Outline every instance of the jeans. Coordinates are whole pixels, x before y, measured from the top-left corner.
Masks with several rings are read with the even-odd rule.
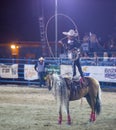
[[[78,59],[74,61],[73,66],[73,76],[77,75],[76,74],[76,65],[78,67],[78,71],[79,71],[81,77],[84,77],[83,74],[80,62],[80,61],[79,57]]]
[[[42,85],[45,85],[45,79],[44,81],[45,72],[38,72],[39,79],[40,83],[40,87]]]

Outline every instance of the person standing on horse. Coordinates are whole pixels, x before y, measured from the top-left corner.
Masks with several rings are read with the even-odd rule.
[[[80,82],[81,81],[83,83],[85,83],[85,81],[83,73],[80,62],[80,54],[79,47],[80,49],[80,44],[77,39],[78,35],[78,32],[73,30],[74,29],[71,29],[67,32],[63,32],[63,34],[67,36],[67,43],[63,43],[66,44],[63,46],[65,46],[67,50],[68,58],[72,60],[73,62],[73,78],[75,78],[76,74],[76,65],[78,68],[78,70],[80,74],[81,78]]]

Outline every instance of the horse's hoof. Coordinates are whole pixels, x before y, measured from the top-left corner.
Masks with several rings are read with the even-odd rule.
[[[94,123],[95,121],[96,120],[90,119],[89,118],[89,122]]]
[[[61,121],[58,121],[58,125],[61,125],[62,124]]]
[[[68,125],[71,125],[71,122],[67,122]]]

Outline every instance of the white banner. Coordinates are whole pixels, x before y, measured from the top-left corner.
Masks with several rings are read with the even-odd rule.
[[[73,75],[73,70],[71,65],[60,65],[60,72],[63,77],[72,77]],[[77,72],[76,76],[79,77],[80,74],[79,73],[77,68],[76,72]]]
[[[24,79],[27,80],[34,80],[38,79],[38,73],[35,71],[34,66],[34,65],[25,64],[24,67]]]
[[[83,70],[85,76],[88,76],[93,77],[99,81],[106,82],[112,82],[116,83],[116,67],[108,66],[82,66],[82,70]],[[72,77],[72,71],[73,73],[72,68],[72,66],[70,65],[61,65],[60,67],[61,71],[61,75],[65,76],[66,77]],[[79,75],[78,69],[77,68],[77,78]]]
[[[9,65],[1,64],[0,67],[0,77],[3,78],[18,78],[18,64]]]
[[[83,67],[83,71],[85,75],[86,76],[90,76],[95,78],[100,81],[107,82],[116,82],[116,67],[112,66],[83,66],[82,69]]]

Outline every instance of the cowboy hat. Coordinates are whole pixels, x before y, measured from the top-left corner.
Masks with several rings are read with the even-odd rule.
[[[42,61],[45,59],[42,57],[41,57],[37,60]]]
[[[75,30],[71,29],[67,32],[62,32],[64,35],[77,37],[78,35],[78,31],[73,31]]]

